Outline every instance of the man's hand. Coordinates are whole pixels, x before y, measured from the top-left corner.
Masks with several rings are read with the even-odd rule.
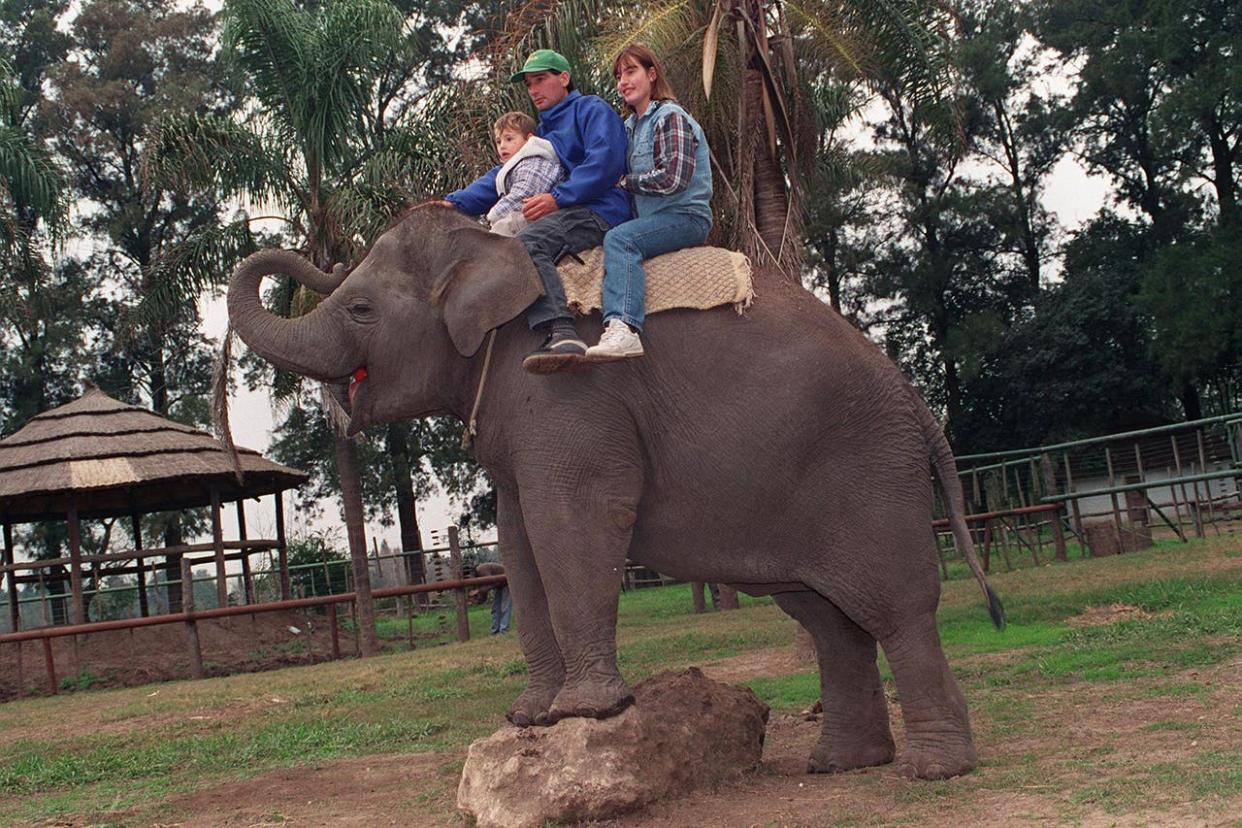
[[[543,193],[523,200],[522,215],[526,220],[533,223],[557,210],[558,206],[553,196],[549,193]]]
[[[456,205],[452,202],[447,200],[442,200],[438,203],[442,206],[455,209]]]

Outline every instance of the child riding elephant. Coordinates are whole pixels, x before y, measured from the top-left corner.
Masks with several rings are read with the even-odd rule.
[[[526,369],[540,374],[586,354],[586,345],[577,334],[556,264],[563,255],[578,253],[600,245],[608,229],[631,218],[629,198],[616,184],[626,170],[627,134],[620,118],[602,98],[583,95],[573,87],[568,60],[555,51],[545,49],[534,52],[511,80],[523,82],[541,118],[535,134],[551,143],[568,176],[550,191],[525,199],[521,212],[530,225],[517,236],[529,252],[542,281],[544,293],[526,312],[529,327],[547,333],[544,342],[522,362]],[[497,166],[469,185],[446,196],[445,200],[460,212],[474,216],[485,214],[498,200],[496,185]]]

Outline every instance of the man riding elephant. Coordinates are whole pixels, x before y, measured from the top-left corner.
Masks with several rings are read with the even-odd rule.
[[[542,343],[522,364],[529,370],[540,370],[539,362],[557,363],[586,354],[586,346],[576,330],[555,263],[562,257],[601,245],[608,229],[631,218],[629,198],[616,184],[626,172],[628,140],[621,117],[601,98],[582,94],[573,87],[568,60],[555,51],[545,49],[534,52],[511,80],[523,82],[541,118],[535,134],[549,141],[567,172],[567,179],[548,192],[526,199],[521,212],[531,224],[517,236],[529,252],[542,282],[543,293],[526,312],[529,326],[546,334]],[[485,214],[498,199],[495,183],[497,166],[466,187],[448,194],[444,200],[463,214],[478,215]]]

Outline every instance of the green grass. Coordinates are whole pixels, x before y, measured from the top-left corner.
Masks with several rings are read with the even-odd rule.
[[[1242,642],[1242,572],[1229,542],[1208,542],[996,574],[991,579],[1006,605],[1010,625],[1001,633],[992,628],[974,582],[946,583],[938,622],[947,656],[971,704],[979,741],[991,748],[979,772],[962,782],[908,785],[893,794],[882,820],[916,819],[923,809],[960,801],[976,788],[1017,792],[1053,790],[1056,811],[1072,822],[1087,813],[1130,814],[1196,798],[1212,808],[1242,793],[1242,755],[1223,739],[1222,725],[1169,711],[1183,705],[1238,721],[1236,701],[1222,707],[1214,700],[1223,689],[1198,675],[1236,661]],[[274,769],[377,754],[437,751],[457,762],[468,743],[495,730],[506,707],[525,685],[526,671],[514,635],[487,637],[490,606],[470,608],[475,641],[432,647],[420,636],[416,649],[365,661],[347,660],[262,673],[29,700],[0,706],[0,824],[106,812],[139,825],[159,811],[162,797]],[[768,599],[743,599],[741,612],[693,614],[687,585],[635,591],[622,595],[619,619],[619,664],[632,682],[658,672],[791,645],[794,626]],[[1046,738],[1090,704],[1163,711],[1136,719],[1128,732],[1083,747],[1066,728],[1064,748],[1006,753],[1007,744]],[[789,674],[748,678],[743,682],[777,711],[802,711],[818,697],[817,671],[801,667]],[[1127,738],[1203,741],[1177,760],[1145,761],[1126,753]],[[1136,606],[1149,615],[1086,628],[1069,622],[1087,608],[1110,604]],[[451,821],[451,785],[434,778],[412,793]],[[416,636],[456,632],[452,615],[426,613],[415,618]],[[381,636],[404,639],[406,618],[383,619]],[[869,824],[877,815],[843,808],[841,823]],[[881,657],[882,674],[893,692],[890,671]]]

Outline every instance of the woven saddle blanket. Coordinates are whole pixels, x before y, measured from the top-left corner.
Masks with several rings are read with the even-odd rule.
[[[743,254],[716,247],[690,247],[655,257],[644,262],[646,277],[646,314],[675,308],[706,309],[731,303],[740,315],[754,299],[750,262]],[[557,267],[563,281],[569,305],[578,313],[584,315],[600,309],[604,268],[602,246],[577,254],[581,262],[567,255]]]

